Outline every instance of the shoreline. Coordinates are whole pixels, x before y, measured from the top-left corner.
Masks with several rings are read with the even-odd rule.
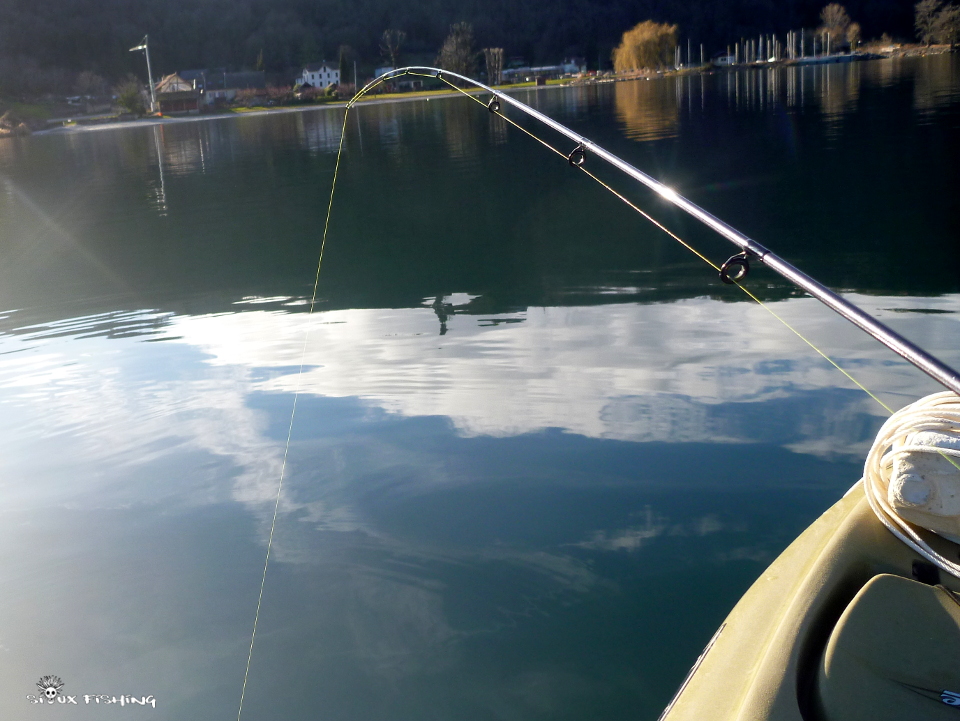
[[[348,101],[339,101],[315,105],[289,107],[263,108],[228,112],[170,117],[153,117],[124,121],[100,123],[86,125],[80,124],[56,127],[34,131],[29,135],[34,136],[103,131],[188,123],[269,115],[314,112],[341,109],[347,107]],[[408,96],[378,98],[374,96],[360,100],[356,105],[379,105],[420,101],[441,100],[458,97],[462,97],[462,93],[454,90],[442,90],[434,93],[412,94]],[[536,91],[575,86],[571,83],[556,83],[543,86],[527,85],[507,89],[497,88],[499,92],[512,93],[528,91]],[[478,95],[488,93],[484,89],[464,90],[468,95]]]
[[[61,126],[34,131],[30,135],[36,136],[44,135],[82,133],[188,123],[270,115],[327,111],[345,108],[349,101],[339,101],[315,105],[237,110],[228,112],[170,117],[153,117],[124,121]],[[544,85],[525,84],[518,86],[496,87],[499,92],[508,93],[598,85],[611,83],[665,78],[681,75],[706,74],[807,65],[794,59],[768,63],[748,63],[719,67],[710,64],[654,73],[643,73],[575,79],[569,82],[555,82]],[[405,94],[379,98],[375,96],[361,99],[356,105],[377,105],[448,99],[460,96],[464,93],[475,96],[488,93],[481,89],[462,91],[444,90]],[[950,53],[949,46],[933,46],[928,48],[904,48],[883,56],[863,59],[856,62],[880,59],[897,59]]]

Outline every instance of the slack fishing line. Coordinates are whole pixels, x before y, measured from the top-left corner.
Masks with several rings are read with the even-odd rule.
[[[298,399],[300,394],[303,371],[311,324],[307,322],[304,337],[291,412],[279,478],[260,587],[238,709],[237,720],[240,721],[253,653],[255,640],[263,598],[267,573],[278,514],[280,500],[287,463]],[[347,118],[349,113],[349,106],[344,114],[343,122],[330,193],[308,314],[308,320],[315,310],[320,274],[333,206],[333,202],[345,135]]]
[[[948,389],[960,396],[960,373],[903,337],[878,320],[742,233],[665,185],[600,146],[540,112],[502,92],[455,72],[424,66],[409,66],[390,71],[374,79],[357,92],[346,105],[333,175],[308,315],[314,313],[324,252],[328,235],[349,112],[358,101],[384,82],[408,75],[422,77],[437,78],[453,89],[468,97],[568,162],[570,166],[583,173],[714,269],[725,283],[736,286],[892,415],[893,410],[851,374],[741,283],[749,272],[751,262],[761,262],[848,320]],[[719,266],[693,246],[585,167],[588,152],[656,192],[662,199],[684,211],[740,248],[740,252]],[[307,322],[280,474],[237,716],[240,721],[249,675],[289,452],[304,366],[310,327]],[[522,112],[576,143],[570,153],[565,153],[504,114],[504,103]],[[454,78],[493,96],[487,104],[449,79]],[[960,469],[952,458],[946,459]]]

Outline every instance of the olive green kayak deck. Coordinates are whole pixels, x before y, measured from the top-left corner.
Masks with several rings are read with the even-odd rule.
[[[960,719],[960,604],[951,591],[960,592],[960,580],[939,572],[891,534],[872,513],[859,484],[800,535],[748,590],[718,631],[662,717],[662,721],[835,721],[913,719]],[[926,540],[943,555],[957,559],[959,547],[932,534]]]

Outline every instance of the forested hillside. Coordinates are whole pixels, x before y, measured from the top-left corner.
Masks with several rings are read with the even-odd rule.
[[[524,56],[530,63],[556,61],[565,55],[584,55],[592,67],[610,62],[610,52],[625,29],[645,19],[679,24],[681,43],[689,37],[713,51],[740,37],[818,24],[818,13],[827,0],[155,0],[0,0],[0,92],[27,74],[62,69],[74,73],[90,69],[112,81],[131,71],[144,76],[142,55],[127,52],[148,32],[156,73],[199,67],[256,68],[261,51],[263,69],[280,72],[308,61],[336,59],[340,45],[353,47],[364,65],[371,66],[380,60],[379,38],[387,27],[404,30],[407,38],[401,54],[433,54],[439,48],[451,22],[471,21],[478,46],[503,46],[506,56]],[[913,36],[913,0],[850,0],[844,4],[867,38],[886,32],[908,38]]]

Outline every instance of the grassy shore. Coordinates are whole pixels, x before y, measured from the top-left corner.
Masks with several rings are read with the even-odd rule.
[[[459,94],[460,91],[447,87],[429,90],[384,92],[371,93],[363,96],[355,102],[362,103],[379,101],[402,100],[412,100]],[[320,107],[327,105],[343,105],[348,101],[341,99],[335,100],[325,100],[300,106],[256,106],[228,108],[227,112],[242,114],[253,112],[270,112],[294,107],[306,109]],[[514,90],[536,87],[536,83],[533,81],[493,87],[497,90],[503,92],[510,92]],[[570,80],[557,80],[547,80],[547,86],[561,86],[571,84]],[[479,89],[474,88],[464,90],[470,93],[486,92]]]

